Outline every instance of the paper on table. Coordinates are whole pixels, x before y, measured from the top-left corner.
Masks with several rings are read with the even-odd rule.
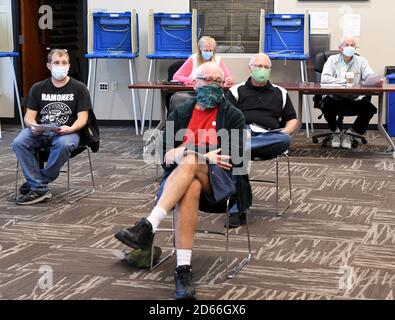
[[[369,75],[363,84],[365,86],[376,86],[376,85],[379,81],[383,80],[383,77],[379,75],[370,75],[370,77]]]
[[[326,84],[322,84],[319,86],[324,87],[343,87],[345,84],[344,85],[339,83],[330,83]]]

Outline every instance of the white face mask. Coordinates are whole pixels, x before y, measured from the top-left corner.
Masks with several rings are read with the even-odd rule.
[[[57,80],[60,81],[64,80],[67,76],[69,71],[69,67],[58,66],[54,66],[51,71],[52,77]]]

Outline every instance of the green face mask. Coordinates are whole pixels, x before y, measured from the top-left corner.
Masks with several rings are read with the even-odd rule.
[[[223,98],[223,88],[215,84],[211,84],[198,88],[196,91],[197,103],[202,107],[206,109],[211,109],[217,107],[222,102]]]
[[[265,68],[255,68],[254,70],[253,68],[251,75],[254,80],[259,83],[264,83],[268,81],[269,81],[270,77],[270,70],[269,70]]]

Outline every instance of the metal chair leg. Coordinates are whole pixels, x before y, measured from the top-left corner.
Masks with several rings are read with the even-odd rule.
[[[16,174],[15,190],[15,200],[17,199],[18,195],[18,188],[19,172],[19,161],[17,161]]]
[[[173,243],[172,247],[171,252],[154,265],[154,242],[152,243],[151,250],[151,256],[150,269],[153,270],[166,261],[170,258],[176,253],[175,238],[175,218],[174,216],[175,214],[173,210],[172,215],[172,228],[170,229],[163,228],[155,230],[157,231],[155,232],[170,232],[174,235],[172,235],[173,239]]]
[[[226,219],[226,234],[225,232],[226,238],[226,274],[228,279],[232,279],[237,273],[243,269],[246,264],[250,261],[252,256],[251,249],[250,237],[248,225],[248,215],[246,215],[246,223],[247,235],[248,249],[248,253],[246,257],[235,267],[230,271],[229,270],[229,203],[230,199],[229,198],[227,202]]]
[[[288,173],[289,191],[289,196],[288,205],[280,212],[278,212],[278,197],[277,200],[277,207],[276,212],[277,216],[281,217],[292,205],[293,204],[292,195],[291,177],[290,166],[290,162],[288,152],[283,153],[283,156],[286,157],[287,161]],[[278,187],[278,168],[276,173],[277,175],[277,189]]]
[[[68,203],[72,204],[86,197],[95,193],[96,189],[95,185],[93,172],[91,158],[89,149],[87,146],[86,150],[87,150],[91,176],[92,188],[89,192],[75,199],[71,200],[70,199],[70,166],[69,161],[68,159],[67,180],[67,193],[68,191],[67,199]]]

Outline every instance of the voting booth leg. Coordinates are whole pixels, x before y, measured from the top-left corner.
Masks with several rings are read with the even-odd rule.
[[[89,59],[89,68],[87,86],[88,90],[91,94],[91,97],[93,109],[95,108],[95,93],[96,81],[97,63],[97,59]]]
[[[10,65],[12,72],[14,87],[15,94],[18,106],[18,110],[22,129],[24,129],[25,128],[24,123],[22,111],[20,99],[18,87],[15,73],[13,59],[14,58],[10,57]]]
[[[138,120],[137,116],[136,101],[137,103],[136,95],[136,91],[133,89],[131,93],[132,95],[133,112],[135,123],[136,136],[137,135],[139,135]],[[133,85],[135,83],[133,75],[134,75],[133,70],[132,62],[129,58],[129,67],[130,77],[130,81]]]
[[[142,113],[141,106],[140,95],[138,90],[135,90],[136,103],[137,103],[138,110],[138,114],[137,116],[141,123]],[[132,64],[132,74],[134,81],[138,82],[137,81],[137,71],[136,66],[135,59],[133,59],[131,60]]]
[[[151,107],[150,112],[149,129],[150,130],[152,126],[153,112],[154,106],[154,102],[155,92],[153,89],[151,92]],[[152,81],[155,81],[157,74],[157,60],[155,60],[153,70],[153,76]]]

